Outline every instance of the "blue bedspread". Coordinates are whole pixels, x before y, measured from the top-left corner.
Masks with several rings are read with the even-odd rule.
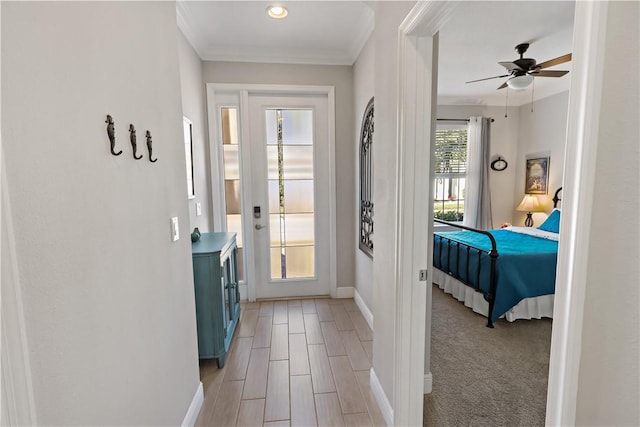
[[[551,240],[505,230],[491,230],[490,232],[495,238],[499,255],[496,265],[497,288],[494,309],[491,320],[495,321],[524,298],[534,297],[555,293],[555,277],[558,242]],[[439,236],[462,242],[487,251],[492,248],[488,236],[468,231],[458,231],[456,232],[437,232],[434,237],[434,266],[448,273],[450,272],[469,285],[486,294],[489,290],[490,257],[485,253],[480,256],[472,250],[467,256],[467,250],[462,247],[458,250],[454,244],[451,249],[447,249],[446,243],[441,243]],[[466,257],[470,258],[468,275],[466,269]],[[480,264],[480,278],[478,283],[477,270]]]

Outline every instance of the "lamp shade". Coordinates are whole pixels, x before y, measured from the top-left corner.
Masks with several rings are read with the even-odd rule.
[[[541,204],[536,196],[527,194],[523,199],[516,209],[519,211],[528,212],[540,212],[544,211],[544,206]]]
[[[528,74],[523,74],[525,75],[517,76],[513,77],[507,80],[507,84],[511,89],[516,90],[522,90],[528,87],[533,81],[534,77]]]

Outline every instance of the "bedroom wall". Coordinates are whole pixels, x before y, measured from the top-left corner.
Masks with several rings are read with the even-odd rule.
[[[508,107],[505,119],[505,108],[496,106],[468,106],[438,105],[437,118],[466,119],[472,116],[492,117],[495,121],[491,125],[491,159],[497,158],[498,155],[507,160],[509,166],[502,172],[490,170],[490,183],[493,227],[498,228],[503,222],[512,222],[515,203],[513,186],[516,174],[518,143],[519,111],[518,107]]]
[[[361,52],[353,67],[354,111],[354,122],[353,135],[354,147],[354,173],[353,177],[355,184],[355,231],[354,235],[355,243],[355,278],[356,290],[366,305],[371,310],[373,302],[373,260],[359,249],[359,232],[360,222],[359,199],[360,189],[359,185],[360,179],[359,161],[360,157],[360,135],[364,111],[369,101],[374,96],[374,44],[373,37],[370,37]],[[374,121],[375,119],[375,108],[374,110]]]
[[[353,173],[354,156],[353,139],[354,110],[353,105],[353,66],[305,65],[236,62],[225,62],[203,61],[203,78],[205,83],[285,84],[296,85],[326,85],[335,87],[335,99],[336,109],[335,132],[336,137],[335,164],[337,235],[337,287],[353,287],[355,283],[355,258],[353,213],[355,204],[355,183]]]
[[[206,129],[206,116],[205,90],[202,73],[202,61],[180,30],[178,44],[183,115],[187,117],[192,123],[192,144],[194,171],[194,186],[195,198],[188,199],[190,227],[191,231],[197,226],[201,232],[212,231],[210,193],[211,182],[210,178],[209,153],[205,135]],[[196,216],[196,202],[201,205],[201,215]]]
[[[175,6],[174,2],[2,2],[2,136],[8,193],[1,200],[11,217],[12,230],[2,230],[15,234],[16,285],[22,292],[36,416],[39,425],[181,425],[199,384],[198,361],[185,171]],[[151,129],[157,163],[133,159],[128,138],[128,123],[137,125],[139,151],[146,156],[144,130]],[[115,118],[117,148],[125,151],[118,157],[110,155],[105,120],[107,113]],[[172,243],[168,219],[176,215],[180,222],[180,239]],[[11,260],[3,249],[2,264]]]
[[[602,93],[595,181],[589,241],[589,254],[579,372],[579,386],[576,402],[576,425],[640,425],[639,403],[640,399],[639,301],[640,297],[639,285],[640,233],[637,214],[640,208],[639,176],[640,150],[638,139],[640,110],[638,94],[640,90],[639,48],[640,32],[639,24],[640,6],[639,2],[609,2]]]
[[[526,161],[527,156],[542,157],[550,156],[549,168],[548,195],[544,196],[538,196],[539,200],[547,205],[547,212],[533,213],[534,226],[538,226],[545,220],[553,205],[551,200],[556,189],[562,185],[564,160],[569,93],[568,91],[533,102],[533,113],[531,109],[531,104],[522,105],[519,109],[518,153],[514,163],[516,173],[513,197],[512,212],[514,225],[522,226],[526,217],[526,213],[516,211],[515,209],[524,196]]]
[[[373,158],[375,174],[374,183],[374,197],[376,232],[375,262],[373,268],[373,311],[375,336],[373,347],[373,368],[388,399],[393,405],[394,391],[395,329],[396,316],[395,307],[396,297],[395,278],[394,274],[396,261],[395,247],[397,220],[396,216],[397,186],[396,160],[397,156],[397,133],[398,91],[397,84],[398,28],[416,2],[377,2],[375,14],[374,45],[374,59],[375,133],[375,142],[373,146]]]

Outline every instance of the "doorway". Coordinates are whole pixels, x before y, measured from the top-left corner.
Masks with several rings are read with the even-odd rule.
[[[270,87],[259,85],[236,87],[228,85],[208,85],[208,95],[212,167],[214,230],[236,232],[239,247],[241,291],[248,300],[290,297],[332,295],[335,291],[334,265],[335,225],[333,186],[333,88]]]
[[[570,95],[563,186],[572,190],[564,197],[561,225],[563,232],[563,243],[559,246],[556,280],[566,285],[556,291],[546,418],[546,423],[552,425],[574,425],[580,353],[588,254],[589,221],[593,199],[591,189],[595,180],[595,153],[598,146],[597,133],[600,109],[599,94],[602,84],[602,68],[598,67],[605,55],[605,45],[601,39],[607,28],[607,3],[577,3],[574,23],[573,66]],[[408,118],[400,117],[399,128],[399,152],[413,150],[421,139],[416,137],[430,132],[434,125],[433,120],[427,127],[413,119],[416,109],[420,117],[431,117],[429,107],[436,102],[429,90],[415,91],[416,87],[429,89],[434,79],[433,65],[437,63],[437,46],[438,30],[456,6],[443,2],[426,2],[418,5],[411,11],[399,28],[399,89],[401,113],[413,112]],[[412,295],[420,296],[412,273],[421,268],[420,259],[428,259],[426,250],[411,241],[411,236],[401,231],[398,238],[400,247],[407,246],[406,254],[414,260],[402,267],[396,284],[402,297],[396,300],[396,334],[416,330],[413,343],[403,340],[396,342],[395,389],[394,421],[398,424],[419,424],[422,420],[422,401],[414,398],[422,393],[414,379],[425,372],[424,367],[417,359],[424,354],[422,361],[429,367],[429,333],[431,326],[431,291],[421,300],[427,303],[418,306],[413,303]],[[399,166],[401,177],[413,185],[425,184],[425,177],[415,173],[414,159],[404,157]],[[410,209],[414,215],[420,213],[416,206],[406,202],[400,208]],[[404,191],[403,182],[399,182],[398,191]],[[412,93],[421,93],[419,97],[411,97]]]

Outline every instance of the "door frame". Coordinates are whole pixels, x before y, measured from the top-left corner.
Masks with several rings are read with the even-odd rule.
[[[561,220],[562,240],[559,246],[557,281],[565,285],[558,288],[555,296],[554,325],[552,333],[546,417],[546,425],[574,425],[575,421],[587,270],[590,228],[598,137],[598,130],[605,49],[604,36],[607,26],[607,2],[576,2],[572,53],[574,64],[570,88],[563,184],[565,191],[563,199],[563,215]],[[401,274],[396,275],[396,336],[406,336],[412,331],[412,340],[396,339],[396,359],[394,367],[393,425],[421,425],[423,418],[423,391],[418,389],[414,379],[422,377],[425,366],[417,362],[426,345],[425,360],[428,372],[430,352],[428,341],[431,327],[431,301],[429,297],[422,299],[426,304],[417,304],[407,296],[417,292],[415,280],[420,263],[416,264],[416,250],[422,255],[423,248],[411,241],[412,235],[407,233],[403,217],[399,217],[397,251],[406,250],[404,257],[415,260],[398,267]],[[398,149],[400,154],[415,151],[421,143],[417,136],[426,129],[405,116],[412,111],[424,111],[437,105],[434,93],[431,71],[437,64],[437,56],[426,55],[425,44],[437,37],[437,33],[454,11],[457,2],[430,2],[419,2],[409,13],[399,28],[398,83],[399,114]],[[424,179],[415,168],[415,159],[400,155],[398,167],[398,194],[407,194]],[[399,211],[408,210],[413,218],[419,218],[421,204],[400,196]],[[418,333],[425,324],[427,335]],[[432,290],[428,285],[427,294]]]
[[[240,84],[228,83],[206,83],[207,101],[207,119],[209,131],[209,145],[211,172],[211,189],[210,193],[212,222],[215,231],[222,231],[222,219],[217,213],[216,206],[224,206],[224,195],[219,190],[223,188],[223,177],[222,148],[219,142],[219,126],[216,107],[216,93],[239,93],[239,137],[241,146],[242,156],[251,156],[248,144],[241,144],[250,134],[249,122],[245,119],[249,113],[249,95],[323,95],[327,95],[328,124],[329,164],[325,166],[329,171],[329,213],[330,217],[329,232],[329,288],[331,297],[337,297],[336,259],[336,202],[335,177],[335,86],[300,85]],[[244,244],[244,264],[245,284],[240,286],[241,300],[256,301],[255,281],[256,277],[256,269],[254,258],[253,247],[249,248]],[[251,185],[242,187],[242,207],[244,215],[247,206],[251,206],[252,200]],[[246,221],[243,225],[243,236],[251,236],[253,231],[252,221]],[[240,161],[240,170],[242,175],[242,161]]]

